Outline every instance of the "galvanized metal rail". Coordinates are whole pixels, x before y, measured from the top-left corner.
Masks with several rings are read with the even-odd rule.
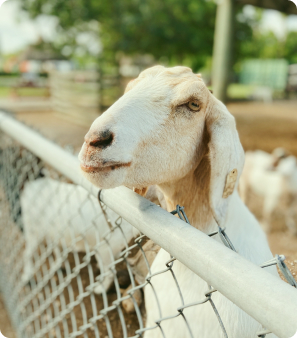
[[[215,241],[203,233],[128,189],[123,186],[115,189],[101,190],[100,199],[111,209],[117,213],[163,248],[255,319],[266,328],[281,338],[288,338],[293,336],[297,330],[297,292],[294,288]],[[97,197],[100,190],[82,177],[77,159],[72,155],[34,131],[0,111],[0,130],[10,136],[43,160],[77,184],[82,186],[93,195]],[[205,269],[206,265],[211,268]]]

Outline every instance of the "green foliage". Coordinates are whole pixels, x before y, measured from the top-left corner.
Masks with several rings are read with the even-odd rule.
[[[297,63],[297,32],[295,31],[293,31],[288,33],[284,46],[284,57],[291,63]]]
[[[282,58],[283,51],[282,44],[277,38],[273,32],[263,33],[255,32],[252,39],[250,41],[246,41],[242,43],[241,48],[242,55],[246,58]]]
[[[262,17],[262,10],[256,10],[255,15],[251,17],[244,14],[242,6],[238,6],[236,13],[236,17],[234,26],[235,30],[234,35],[234,56],[233,60],[235,64],[242,59],[250,57],[249,52],[250,54],[250,49],[254,47],[253,39],[254,39],[253,35],[255,30],[257,30],[260,21]]]
[[[238,37],[241,42],[237,44],[237,60],[241,60],[250,58],[253,59],[259,58],[260,59],[278,59],[285,58],[291,63],[297,63],[297,32],[289,32],[287,36],[282,39],[278,38],[272,31],[266,32],[261,31],[260,27],[260,23],[262,16],[262,9],[257,9],[253,19],[247,18],[238,14],[238,22],[247,23],[243,27],[248,34],[248,38],[247,36]]]
[[[105,58],[111,59],[115,58],[115,51],[127,54],[142,53],[151,53],[156,59],[165,58],[171,63],[181,63],[185,62],[196,69],[200,68],[204,63],[206,59],[212,52],[216,5],[213,1],[198,0],[115,0],[111,1],[93,0],[74,0],[70,1],[60,0],[23,0],[23,6],[34,18],[41,13],[58,16],[61,31],[68,32],[71,37],[68,41],[73,41],[73,34],[79,30],[83,23],[92,20],[97,20],[100,24],[100,38],[103,48]]]
[[[285,58],[291,63],[297,63],[297,32],[289,32],[285,39],[283,40],[278,39],[273,32],[261,33],[258,30],[254,31],[252,39],[248,41],[244,41],[239,47],[242,58],[249,58],[272,59],[280,59]]]
[[[111,69],[117,62],[117,55],[152,54],[157,61],[164,60],[170,65],[181,64],[189,66],[196,71],[208,65],[212,53],[216,12],[216,5],[214,1],[204,0],[96,0],[22,0],[23,8],[29,12],[33,18],[41,14],[55,15],[59,20],[59,36],[55,44],[66,56],[74,56],[80,65],[94,62],[95,52],[93,56],[93,62],[91,54],[87,49],[83,52],[83,47],[78,47],[77,38],[80,32],[89,32],[93,37],[94,42],[99,37],[103,50],[98,61]],[[262,10],[257,9],[254,16],[246,16],[242,10],[242,6],[237,5],[234,27],[233,62],[238,65],[241,60],[248,58],[286,58],[291,62],[297,62],[297,32],[289,33],[286,41],[280,42],[273,33],[260,33],[259,24],[262,14]]]

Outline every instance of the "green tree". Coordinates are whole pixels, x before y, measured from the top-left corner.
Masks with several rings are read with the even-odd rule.
[[[73,35],[78,32],[85,22],[95,20],[99,22],[100,39],[103,46],[104,57],[113,59],[115,51],[127,54],[140,53],[150,53],[157,59],[165,57],[172,63],[182,63],[185,59],[196,69],[201,67],[212,51],[216,4],[212,1],[180,0],[114,0],[110,1],[86,0],[73,0],[69,1],[59,0],[23,0],[23,7],[34,17],[43,14],[58,16],[61,33]]]
[[[253,37],[250,41],[245,41],[241,46],[242,51],[242,55],[246,58],[264,58],[268,59],[275,58],[283,58],[283,42],[278,39],[273,32],[262,33],[258,32],[254,32]]]
[[[288,33],[284,46],[284,57],[291,63],[297,63],[297,32],[295,31],[293,31]]]
[[[195,72],[208,63],[212,53],[216,12],[216,5],[214,1],[200,0],[115,0],[108,1],[97,0],[22,0],[23,8],[29,12],[33,18],[41,14],[55,15],[59,21],[60,38],[57,42],[68,54],[75,50],[79,32],[90,32],[95,36],[99,36],[103,51],[100,59],[108,60],[116,64],[117,55],[123,53],[127,55],[151,53],[157,61],[164,59],[170,64],[184,64],[192,67]],[[258,28],[261,17],[261,10],[256,10],[256,16],[252,18],[244,15],[241,5],[237,5],[234,27],[234,45],[233,62],[237,63],[244,58],[271,57],[281,57],[282,51],[276,38],[272,33],[260,34]],[[294,47],[294,38],[290,38],[293,42],[286,47],[289,54]]]

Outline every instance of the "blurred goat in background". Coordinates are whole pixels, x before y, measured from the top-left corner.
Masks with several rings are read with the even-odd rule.
[[[257,196],[263,198],[262,220],[261,224],[266,232],[270,232],[273,230],[272,225],[272,215],[275,210],[281,203],[284,204],[282,210],[286,226],[292,234],[297,235],[297,227],[295,219],[297,204],[297,164],[296,157],[291,155],[284,148],[277,148],[270,154],[260,150],[246,152],[245,166],[240,181],[240,195],[244,202],[250,207],[252,203],[248,197],[250,191]]]

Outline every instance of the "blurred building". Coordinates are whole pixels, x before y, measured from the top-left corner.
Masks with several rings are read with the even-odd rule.
[[[74,69],[74,65],[72,61],[67,60],[59,51],[55,49],[51,43],[45,42],[40,38],[37,43],[29,46],[26,49],[16,56],[9,57],[5,62],[2,69],[6,72],[20,72],[23,74],[33,74],[48,73],[53,70],[64,71],[69,71]]]

